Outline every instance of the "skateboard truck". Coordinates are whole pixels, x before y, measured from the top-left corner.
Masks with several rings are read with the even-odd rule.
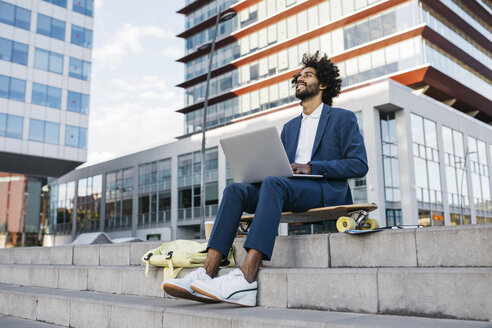
[[[367,218],[368,211],[362,210],[358,210],[347,213],[348,216],[343,216],[338,219],[336,225],[338,231],[343,232],[347,230],[371,230],[379,228],[379,221]]]

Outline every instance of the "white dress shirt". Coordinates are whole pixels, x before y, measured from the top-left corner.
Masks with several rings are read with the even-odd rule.
[[[319,107],[313,112],[309,115],[302,113],[302,118],[297,149],[295,159],[295,163],[305,164],[311,161],[311,156],[315,139],[316,134],[321,114],[322,114],[323,103],[321,103]]]

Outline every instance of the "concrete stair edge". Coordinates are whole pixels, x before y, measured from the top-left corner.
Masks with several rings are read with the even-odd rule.
[[[220,327],[328,327],[336,328],[347,327],[431,327],[492,327],[492,322],[478,321],[409,317],[386,315],[362,314],[343,312],[331,312],[310,310],[265,308],[261,307],[245,308],[224,304],[200,304],[195,302],[147,297],[117,295],[102,293],[59,290],[52,290],[47,288],[0,285],[0,313],[8,315],[60,325],[66,327],[121,327],[125,326],[155,328],[160,327],[177,326],[181,328]]]
[[[400,267],[404,266],[413,267],[421,266],[425,267],[492,266],[492,257],[481,256],[492,253],[492,223],[468,226],[391,230],[355,236],[340,233],[294,236],[281,236],[277,238],[272,261],[264,261],[263,265],[269,267]],[[141,257],[148,251],[161,245],[161,242],[144,242],[139,243],[75,246],[38,247],[24,248],[0,249],[0,264],[8,264],[122,265],[142,265]],[[236,263],[243,263],[246,254],[243,248],[244,238],[237,238],[234,243]]]
[[[492,320],[492,303],[487,301],[492,293],[492,268],[332,268],[328,269],[306,268],[262,268],[258,275],[259,288],[258,305],[282,308],[299,308],[366,313],[410,313],[414,315],[434,316],[439,314],[463,319]],[[160,289],[163,277],[162,270],[155,268],[149,271],[149,278],[144,278],[144,267],[98,266],[82,266],[0,265],[0,283],[77,290],[82,290],[140,296],[167,297]],[[178,277],[185,275],[193,269],[184,269]],[[220,274],[226,274],[230,268],[220,269]]]

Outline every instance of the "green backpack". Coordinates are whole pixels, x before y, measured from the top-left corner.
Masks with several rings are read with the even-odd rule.
[[[163,275],[164,281],[175,278],[183,268],[189,268],[200,267],[204,265],[207,254],[207,243],[200,243],[188,240],[175,240],[173,241],[164,243],[160,247],[147,251],[142,257],[142,261],[146,263],[145,275],[148,277],[149,265],[152,265],[156,267],[164,267],[164,271]],[[235,266],[233,246],[226,259],[222,260],[221,266]]]

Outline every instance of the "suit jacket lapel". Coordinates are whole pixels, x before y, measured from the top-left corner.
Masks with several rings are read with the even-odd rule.
[[[329,116],[330,116],[331,112],[331,107],[325,104],[324,104],[321,116],[318,125],[312,152],[311,159],[314,155],[320,143],[322,138],[325,131]]]
[[[302,114],[295,119],[294,124],[293,124],[291,133],[293,133],[294,139],[293,138],[293,143],[290,144],[287,150],[287,152],[288,158],[290,163],[294,163],[296,153],[298,144],[300,130],[302,119]]]

